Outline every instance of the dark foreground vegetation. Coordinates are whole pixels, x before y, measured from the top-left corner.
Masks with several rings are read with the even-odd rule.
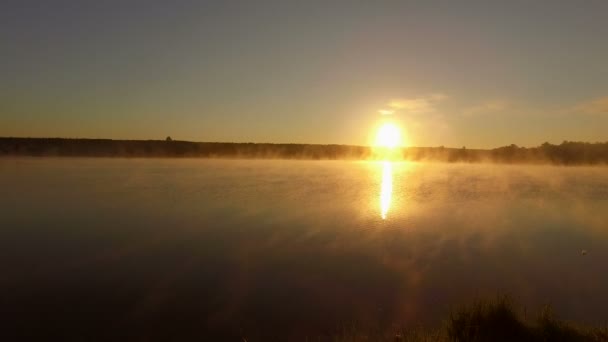
[[[536,312],[526,312],[525,308],[515,306],[508,297],[500,297],[490,301],[479,301],[453,310],[438,327],[431,329],[421,326],[390,327],[382,323],[361,325],[353,324],[321,330],[314,328],[315,322],[296,322],[282,321],[280,317],[276,317],[276,322],[263,322],[261,326],[246,326],[243,321],[236,319],[227,326],[212,328],[206,321],[209,317],[202,316],[194,321],[162,312],[154,312],[158,317],[152,323],[138,315],[128,315],[129,319],[114,321],[124,313],[115,310],[104,311],[98,306],[70,312],[74,307],[60,308],[53,314],[47,312],[43,318],[38,311],[22,312],[30,318],[22,318],[17,322],[10,323],[17,317],[8,316],[4,329],[0,331],[0,340],[5,341],[237,341],[242,342],[291,341],[340,342],[505,342],[517,341],[526,342],[556,341],[608,342],[608,325],[590,327],[557,318],[548,306]],[[309,329],[290,330],[294,324],[311,324]],[[319,319],[324,318],[323,313],[319,313]]]
[[[346,330],[334,337],[333,341],[345,342],[350,341],[395,341],[428,342],[435,341],[439,342],[448,341],[458,342],[469,341],[559,341],[608,341],[608,325],[603,327],[587,327],[557,319],[549,307],[545,307],[539,312],[531,316],[522,309],[517,309],[508,297],[500,297],[493,301],[479,301],[470,305],[454,310],[447,319],[441,328],[434,330],[426,330],[422,328],[406,329],[397,329],[393,332],[372,334],[361,332],[354,327]]]
[[[38,138],[10,138],[0,138],[0,156],[39,156],[94,157],[191,157],[214,158],[270,158],[293,159],[382,159],[384,151],[365,146],[298,144],[230,143],[174,141],[169,138],[165,140],[129,140]],[[412,147],[404,148],[390,156],[412,161],[475,162],[520,163],[548,163],[564,165],[608,164],[608,142],[599,143],[571,142],[565,141],[558,145],[545,143],[537,147],[528,148],[511,145],[487,150],[477,149],[437,147]]]

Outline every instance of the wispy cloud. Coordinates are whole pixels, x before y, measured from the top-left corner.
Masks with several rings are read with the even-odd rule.
[[[489,100],[479,104],[466,108],[462,111],[463,115],[468,116],[473,116],[499,112],[506,110],[509,106],[508,102],[503,100],[498,100]]]
[[[608,95],[603,97],[597,98],[592,100],[581,103],[574,107],[574,111],[578,113],[593,115],[608,115]]]
[[[433,141],[438,136],[444,137],[449,136],[450,130],[444,116],[439,107],[440,103],[448,98],[445,94],[439,93],[428,94],[410,97],[394,98],[387,102],[382,108],[378,110],[378,113],[384,116],[393,115],[399,115],[401,124],[410,144],[418,144],[423,141]]]
[[[383,115],[385,111],[388,114],[392,114],[397,111],[401,111],[407,113],[412,113],[417,114],[434,112],[436,106],[438,102],[442,101],[448,97],[443,94],[437,93],[424,96],[415,97],[407,98],[402,98],[394,99],[387,103],[387,106],[393,110],[385,110],[385,109],[378,111]]]

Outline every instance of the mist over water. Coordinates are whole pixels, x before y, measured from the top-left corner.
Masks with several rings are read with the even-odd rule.
[[[196,332],[239,333],[269,331],[288,334],[330,330],[349,322],[373,326],[400,324],[439,324],[453,305],[505,292],[532,309],[550,303],[561,317],[589,323],[605,322],[608,312],[608,167],[518,166],[391,162],[216,160],[14,158],[0,160],[0,306],[17,328],[35,324],[45,329],[77,335],[89,331],[122,331],[125,335],[178,336]]]

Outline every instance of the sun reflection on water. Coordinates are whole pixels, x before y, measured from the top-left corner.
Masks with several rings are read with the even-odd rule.
[[[383,166],[382,179],[380,197],[380,203],[381,215],[382,219],[386,219],[390,206],[392,197],[393,187],[393,178],[392,163],[389,161],[384,161]]]

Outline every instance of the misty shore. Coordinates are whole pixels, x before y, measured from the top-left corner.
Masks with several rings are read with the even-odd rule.
[[[306,144],[239,143],[177,141],[173,140],[126,140],[92,139],[40,138],[24,138],[0,137],[0,156],[33,156],[86,157],[123,157],[204,158],[284,159],[343,160],[378,160],[383,158],[381,149],[365,146]],[[561,165],[585,165],[608,164],[608,142],[600,143],[572,142],[565,141],[558,145],[545,143],[537,147],[526,148],[512,145],[489,149],[478,149],[441,147],[405,147],[391,152],[391,159],[410,161],[466,162],[525,163],[556,164]]]

